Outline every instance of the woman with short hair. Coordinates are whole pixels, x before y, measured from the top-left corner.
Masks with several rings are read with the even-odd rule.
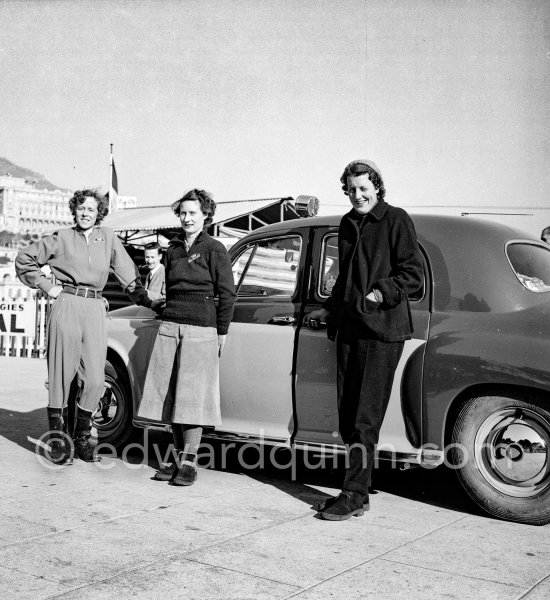
[[[327,336],[337,342],[337,397],[340,433],[348,451],[347,461],[342,493],[318,507],[321,517],[328,520],[345,520],[355,515],[359,516],[369,509],[369,486],[379,434],[390,397],[395,372],[403,351],[405,341],[411,338],[412,322],[408,297],[421,287],[423,279],[422,265],[414,224],[404,209],[388,204],[385,200],[386,191],[380,170],[372,160],[360,159],[348,163],[341,177],[342,188],[353,208],[342,217],[338,234],[339,272],[330,297],[321,308],[308,314],[305,321],[317,320],[328,322]]]
[[[108,213],[108,200],[96,190],[85,189],[75,192],[69,203],[75,222],[75,227],[61,229],[20,250],[15,261],[16,272],[21,281],[32,288],[38,288],[54,300],[49,313],[47,327],[48,415],[50,434],[48,458],[57,464],[70,464],[72,460],[72,449],[69,442],[71,433],[74,438],[74,456],[88,462],[99,460],[89,443],[92,424],[92,414],[97,407],[104,390],[104,371],[107,348],[106,319],[106,305],[102,293],[110,272],[114,273],[123,289],[135,303],[156,309],[143,287],[136,267],[113,230],[100,224]],[[69,430],[66,416],[70,387],[76,375],[81,391],[76,409],[76,422],[74,432]],[[48,264],[57,282],[52,282],[40,268]]]
[[[172,204],[172,209],[181,222],[182,232],[171,240],[164,259],[166,290],[166,303],[150,360],[138,415],[143,418],[161,421],[165,415],[171,422],[175,452],[174,460],[157,472],[154,479],[182,486],[191,485],[197,480],[196,457],[204,426],[214,427],[221,424],[219,378],[219,360],[226,340],[236,296],[230,259],[227,251],[223,244],[209,236],[206,229],[212,220],[217,205],[205,190],[194,189]]]

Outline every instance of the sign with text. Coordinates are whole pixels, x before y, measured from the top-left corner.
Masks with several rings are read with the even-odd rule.
[[[34,336],[35,332],[35,322],[36,306],[34,300],[5,300],[0,302],[0,333],[6,333],[12,335]]]

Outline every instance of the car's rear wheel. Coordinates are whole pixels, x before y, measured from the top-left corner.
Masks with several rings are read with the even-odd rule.
[[[99,444],[111,444],[117,449],[123,448],[129,440],[134,432],[132,424],[132,399],[128,377],[125,369],[115,362],[106,361],[105,370],[105,391],[100,401],[94,417],[94,425],[97,430]]]
[[[471,399],[462,407],[453,429],[451,457],[460,481],[473,500],[487,512],[499,518],[525,523],[541,525],[550,522],[550,413],[537,399],[525,397],[484,396]]]

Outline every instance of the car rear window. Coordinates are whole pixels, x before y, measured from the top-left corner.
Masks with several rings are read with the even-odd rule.
[[[512,242],[507,245],[506,251],[509,262],[517,278],[525,288],[532,292],[538,293],[550,291],[550,249],[541,245],[531,244],[523,242]]]

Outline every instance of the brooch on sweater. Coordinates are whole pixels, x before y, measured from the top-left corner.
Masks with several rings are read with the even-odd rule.
[[[104,243],[105,241],[105,239],[101,237],[97,237],[92,241],[95,243]]]
[[[195,253],[188,257],[188,263],[190,263],[196,260],[200,257],[200,253]]]

